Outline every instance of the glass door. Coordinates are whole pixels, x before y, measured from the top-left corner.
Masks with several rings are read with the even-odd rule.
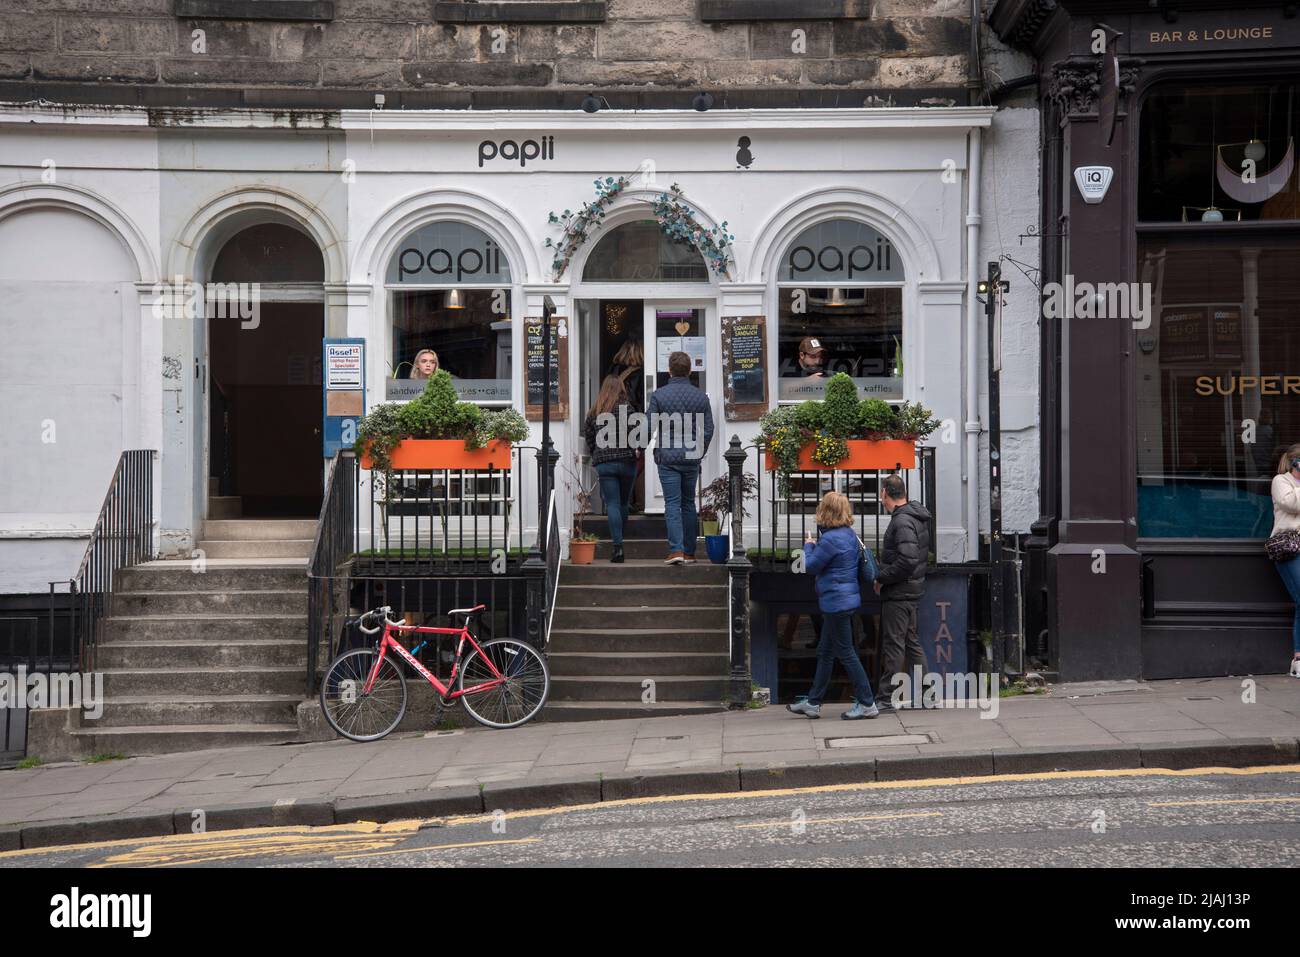
[[[713,308],[709,304],[645,300],[644,304],[643,333],[646,362],[644,376],[646,409],[652,393],[669,381],[669,356],[676,352],[685,352],[692,360],[691,383],[708,393],[710,388],[709,316]],[[652,450],[648,450],[646,461],[645,498],[647,512],[662,513],[664,509],[663,493],[653,458]],[[706,484],[716,477],[717,448],[711,448],[701,460],[701,483]],[[718,420],[717,397],[710,394],[715,430]]]

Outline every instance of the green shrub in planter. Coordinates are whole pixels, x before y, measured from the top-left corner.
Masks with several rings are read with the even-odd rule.
[[[857,431],[859,402],[857,388],[852,379],[846,373],[837,373],[827,383],[825,390],[825,398],[822,404],[822,419],[825,430],[835,439],[847,439],[855,436]]]
[[[895,410],[884,400],[877,398],[869,398],[862,401],[857,408],[857,434],[865,436],[871,436],[875,434],[886,435],[892,435],[896,422],[897,416]]]

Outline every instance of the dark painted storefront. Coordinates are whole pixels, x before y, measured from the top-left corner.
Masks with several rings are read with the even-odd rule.
[[[1042,284],[1052,284],[1138,283],[1151,292],[1150,310],[1125,306],[1119,290],[1106,290],[1107,307],[1079,308],[1068,320],[1045,313],[1042,327],[1042,507],[1030,541],[1027,633],[1047,637],[1049,659],[1063,680],[1284,672],[1290,656],[1291,602],[1261,547],[1272,525],[1268,487],[1282,448],[1300,440],[1300,186],[1291,166],[1300,118],[1300,24],[1295,5],[1129,0],[999,0],[989,18],[1001,38],[1035,56],[1043,119]],[[1101,184],[1108,174],[1076,170],[1107,166],[1113,173],[1103,199],[1086,203],[1082,187]]]

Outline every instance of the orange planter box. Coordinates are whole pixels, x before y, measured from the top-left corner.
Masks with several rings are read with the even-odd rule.
[[[912,469],[916,467],[915,444],[909,440],[847,440],[848,456],[833,468],[840,471]],[[814,446],[809,444],[800,449],[799,468],[803,471],[827,471],[833,469],[812,461]],[[770,471],[776,469],[778,463],[768,451],[765,455],[765,468]]]
[[[409,439],[401,442],[394,448],[391,457],[393,469],[428,470],[452,469],[481,470],[495,469],[505,471],[511,468],[511,443],[504,440],[491,440],[483,449],[467,450],[463,439],[441,440],[425,440]],[[361,466],[369,470],[373,465],[368,453],[361,456]]]

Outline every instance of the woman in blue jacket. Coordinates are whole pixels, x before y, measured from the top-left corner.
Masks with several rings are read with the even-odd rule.
[[[839,660],[847,671],[855,689],[855,703],[840,717],[850,720],[876,717],[879,713],[875,704],[869,680],[854,647],[852,635],[852,618],[861,605],[858,576],[861,547],[853,528],[853,516],[850,502],[843,493],[828,492],[816,508],[815,520],[821,533],[820,540],[815,542],[810,531],[804,544],[805,570],[816,577],[816,589],[823,622],[813,687],[806,699],[787,705],[787,710],[813,718],[820,718],[820,706],[830,682],[835,660]]]

